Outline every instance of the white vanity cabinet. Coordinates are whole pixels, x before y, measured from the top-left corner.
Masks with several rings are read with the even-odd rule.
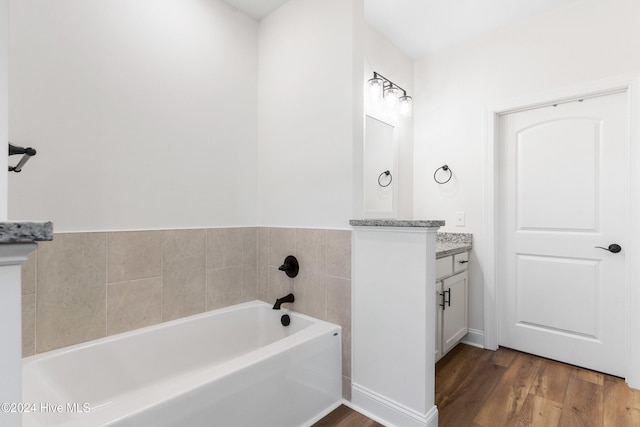
[[[442,357],[460,341],[468,332],[468,274],[467,269],[469,252],[464,252],[459,254],[443,257],[436,260],[436,281],[435,286],[436,308],[436,328],[435,357],[436,361]]]

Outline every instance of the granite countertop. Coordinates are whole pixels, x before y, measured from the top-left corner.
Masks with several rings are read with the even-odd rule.
[[[53,226],[52,222],[46,221],[5,221],[0,223],[0,243],[4,244],[17,243],[27,243],[39,241],[49,241],[53,239]]]
[[[349,224],[353,226],[387,227],[426,227],[431,228],[445,226],[445,220],[411,220],[389,219],[358,219],[356,220],[350,220]]]
[[[440,232],[436,234],[436,259],[469,251],[472,249],[472,233],[456,233]]]
[[[436,259],[469,251],[472,249],[472,233],[461,233],[439,232],[436,235]],[[445,221],[441,220],[413,220],[391,219],[353,219],[348,222],[351,226],[374,227],[415,227],[430,228],[445,226]]]

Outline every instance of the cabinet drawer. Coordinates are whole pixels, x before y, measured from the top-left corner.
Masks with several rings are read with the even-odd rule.
[[[469,257],[469,252],[465,252],[458,254],[454,255],[453,260],[453,266],[454,272],[457,272],[466,270],[468,265]]]
[[[436,259],[436,280],[453,274],[453,256],[448,256],[442,258]]]

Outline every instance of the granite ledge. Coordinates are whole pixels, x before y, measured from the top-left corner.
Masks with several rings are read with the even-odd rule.
[[[447,256],[454,255],[465,252],[469,251],[473,248],[471,244],[449,243],[436,242],[436,259],[442,258]]]
[[[52,222],[46,221],[5,221],[0,223],[0,244],[23,243],[27,243],[41,241],[51,241],[53,238],[53,226]]]
[[[472,233],[459,233],[439,232],[436,236],[436,259],[469,251],[472,249]]]
[[[374,227],[415,227],[428,228],[441,227],[445,225],[445,220],[410,220],[388,219],[355,219],[349,221],[349,225],[363,227],[361,226]]]

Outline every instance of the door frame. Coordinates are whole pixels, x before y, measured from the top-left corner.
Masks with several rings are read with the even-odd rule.
[[[640,260],[640,225],[636,225],[633,220],[640,214],[640,197],[635,198],[631,195],[640,194],[640,75],[623,76],[616,77],[557,90],[527,98],[513,100],[484,108],[484,133],[483,140],[484,162],[483,232],[485,239],[483,250],[487,257],[484,263],[484,347],[493,350],[498,349],[499,317],[499,254],[498,250],[499,236],[499,222],[498,189],[499,176],[498,159],[498,119],[502,115],[573,100],[580,98],[598,96],[618,92],[626,92],[629,117],[629,142],[627,147],[629,174],[629,221],[628,225],[630,239],[626,249],[627,260]],[[640,263],[626,262],[625,281],[624,285],[627,305],[626,311],[625,338],[626,382],[633,388],[640,389],[640,317]]]

